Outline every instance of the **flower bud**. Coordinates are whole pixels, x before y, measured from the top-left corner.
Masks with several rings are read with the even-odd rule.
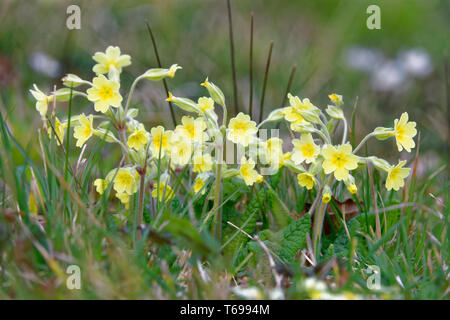
[[[157,68],[153,68],[146,71],[141,77],[154,81],[157,81],[167,77],[173,78],[175,75],[176,70],[181,69],[182,69],[182,67],[177,65],[178,64],[173,64],[169,69]]]
[[[62,78],[63,85],[67,87],[71,87],[74,88],[79,86],[83,84],[91,84],[87,81],[82,79],[78,76],[74,74],[68,74]]]
[[[379,140],[385,140],[395,135],[395,130],[394,130],[391,128],[377,127],[373,132],[374,136]]]
[[[204,86],[208,91],[211,97],[215,102],[224,107],[225,107],[225,98],[223,93],[219,87],[218,87],[213,83],[208,81],[208,78],[206,78],[205,82],[201,83],[201,86]]]
[[[385,160],[380,158],[374,157],[376,156],[372,156],[369,158],[371,162],[377,169],[388,172],[390,168],[390,164]]]
[[[169,91],[169,97],[165,100],[171,102],[172,102],[179,107],[184,110],[188,112],[195,112],[199,113],[201,112],[196,103],[193,101],[187,98],[181,98],[173,96]]]
[[[342,120],[344,117],[343,111],[338,107],[330,105],[328,105],[326,111],[329,116],[336,120]]]
[[[327,185],[325,185],[323,192],[322,198],[322,202],[327,203],[331,201],[331,197],[332,193],[330,187]]]

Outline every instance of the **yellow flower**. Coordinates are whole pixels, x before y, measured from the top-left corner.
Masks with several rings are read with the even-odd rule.
[[[185,136],[192,141],[201,142],[206,141],[208,137],[205,131],[207,127],[205,121],[201,118],[194,119],[193,117],[187,116],[183,116],[181,120],[182,124],[176,127],[175,132],[181,134]]]
[[[116,197],[121,201],[121,203],[125,204],[126,209],[130,208],[129,207],[130,196],[126,193],[116,193]]]
[[[322,201],[325,203],[329,203],[331,199],[331,195],[328,193],[324,193],[322,197]]]
[[[205,184],[208,178],[208,173],[198,174],[197,176],[194,183],[194,193],[198,193],[201,190],[200,194],[202,195],[205,194],[206,190]]]
[[[401,116],[400,120],[396,119],[394,121],[394,126],[395,134],[397,145],[399,152],[403,150],[403,147],[408,153],[415,147],[415,143],[413,138],[417,133],[416,126],[416,122],[408,122],[408,113],[404,112]]]
[[[240,144],[245,147],[252,141],[254,137],[257,132],[256,123],[250,119],[250,116],[243,114],[245,113],[240,112],[237,116],[231,119],[229,123],[228,128],[227,138],[233,142]]]
[[[157,183],[154,183],[153,188],[152,195],[153,199],[158,197],[158,201],[163,201],[164,198],[166,202],[167,201],[174,197],[174,193],[172,189],[169,185],[162,182],[159,182],[159,187]],[[158,195],[159,192],[159,197]]]
[[[200,97],[198,100],[198,108],[204,113],[205,113],[209,110],[214,110],[214,101],[212,98],[206,97]]]
[[[94,185],[96,188],[97,194],[98,192],[101,196],[107,188],[109,184],[110,183],[106,180],[102,179],[97,179],[94,181]]]
[[[316,183],[316,180],[313,175],[307,172],[299,174],[298,174],[297,178],[299,186],[305,187],[309,190],[311,190]]]
[[[406,163],[406,161],[400,161],[397,165],[393,166],[388,169],[388,174],[386,182],[386,186],[387,190],[389,190],[394,189],[396,192],[400,188],[404,186],[404,179],[408,177],[410,172],[410,168],[403,168],[403,167]]]
[[[239,173],[240,171],[240,175],[244,180],[247,185],[252,185],[260,179],[259,176],[258,172],[254,169],[255,165],[255,163],[252,159],[248,159],[248,160],[244,157],[241,158],[240,168]]]
[[[308,98],[304,98],[302,101],[298,96],[293,96],[289,93],[288,95],[290,106],[284,109],[283,113],[287,121],[291,122],[291,128],[296,127],[301,124],[307,122],[304,118],[301,113],[304,111],[310,111],[314,113],[318,113],[318,108],[312,104]]]
[[[48,104],[53,101],[53,96],[48,96],[43,93],[36,85],[37,84],[33,84],[35,90],[31,89],[30,90],[30,91],[33,96],[36,100],[36,104],[35,107],[36,109],[40,114],[42,118],[45,118],[48,108]]]
[[[212,158],[210,154],[202,154],[198,153],[194,155],[193,160],[193,171],[199,173],[210,171],[212,170]]]
[[[293,139],[292,142],[294,146],[293,151],[291,158],[294,163],[298,165],[305,161],[308,163],[314,162],[320,151],[320,147],[315,144],[311,134],[302,134],[301,139]]]
[[[121,194],[125,193],[129,195],[133,195],[138,189],[138,185],[136,173],[136,170],[132,168],[119,168],[116,173],[114,172],[115,176],[114,181],[114,189],[117,193]]]
[[[115,68],[119,73],[123,70],[121,69],[131,64],[131,57],[128,55],[122,55],[119,47],[110,46],[106,49],[106,53],[98,52],[94,54],[93,59],[95,61],[98,63],[93,67],[93,71],[98,75],[101,74],[105,74],[109,72],[111,68]]]
[[[338,94],[333,93],[328,96],[333,103],[337,106],[342,105],[340,104],[344,104],[343,103],[342,95],[338,95]]]
[[[336,179],[339,181],[347,179],[349,175],[349,170],[357,169],[358,161],[358,157],[352,154],[352,149],[351,145],[347,143],[339,146],[337,148],[331,145],[327,145],[323,148],[322,153],[324,160],[322,164],[325,174],[329,174],[333,172]]]
[[[67,129],[67,122],[62,122],[57,118],[59,117],[55,117],[54,130],[51,128],[48,129],[48,133],[50,138],[52,137],[54,132],[55,132],[57,137],[56,142],[58,146],[62,143],[63,143],[64,138],[66,129]]]
[[[83,113],[82,113],[79,118],[78,125],[74,127],[74,136],[77,140],[76,146],[78,147],[82,147],[87,140],[92,136],[95,130],[93,127],[93,115],[89,115],[89,117],[88,117]]]
[[[139,150],[145,146],[148,142],[150,138],[150,134],[146,131],[143,125],[140,125],[138,128],[134,129],[133,133],[128,137],[127,144],[129,148],[134,148],[135,150]]]
[[[283,141],[279,138],[274,137],[269,139],[265,142],[266,155],[270,164],[274,163],[275,164],[281,165],[283,158],[283,154],[282,145]]]
[[[159,127],[152,128],[151,131],[151,151],[154,156],[158,158],[160,150],[161,148],[161,157],[163,157],[170,149],[170,142],[172,138],[173,133],[174,132],[170,130],[166,130],[161,126],[157,126]]]
[[[348,191],[352,194],[356,194],[358,189],[357,190],[357,186],[353,183],[354,184],[350,184],[347,189],[348,189]]]
[[[110,106],[118,108],[122,100],[122,97],[119,92],[120,84],[117,82],[107,79],[104,75],[100,75],[93,79],[93,87],[86,91],[88,95],[88,100],[94,102],[94,107],[95,111],[105,113],[107,112]]]
[[[173,163],[176,165],[184,166],[188,163],[191,157],[192,153],[192,146],[190,142],[186,136],[176,133],[173,137],[171,143],[172,144],[171,148],[171,152],[170,156]]]

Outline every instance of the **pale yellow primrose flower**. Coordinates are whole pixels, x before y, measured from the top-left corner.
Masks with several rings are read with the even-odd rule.
[[[161,157],[163,157],[170,149],[170,142],[172,138],[173,132],[174,131],[169,130],[165,130],[163,126],[159,126],[151,129],[151,151],[153,155],[157,158],[158,158],[160,150],[161,148]]]
[[[400,120],[396,119],[394,121],[394,127],[397,146],[400,153],[404,149],[408,152],[412,151],[410,150],[415,147],[415,143],[413,138],[417,133],[416,126],[416,122],[408,122],[408,113],[404,112],[401,116]]]
[[[311,174],[307,172],[296,175],[297,176],[298,184],[303,187],[305,187],[309,190],[311,190],[316,183],[317,183],[315,177]]]
[[[142,124],[137,128],[135,128],[128,138],[127,143],[127,144],[130,149],[133,148],[136,150],[140,150],[142,148],[146,146],[150,138],[150,134],[146,131],[143,125]]]
[[[402,187],[404,186],[404,179],[408,177],[410,172],[410,168],[403,168],[403,167],[406,163],[406,161],[400,161],[398,164],[393,166],[389,168],[386,182],[386,186],[387,190],[389,190],[393,189],[397,191]]]
[[[283,141],[279,138],[274,137],[269,139],[265,141],[266,155],[268,159],[269,163],[275,163],[281,165],[283,160],[283,154],[282,145]]]
[[[97,194],[98,192],[101,196],[107,188],[109,183],[107,180],[101,179],[97,179],[94,181],[94,185],[96,188]]]
[[[250,119],[250,116],[240,112],[237,116],[231,119],[228,126],[227,138],[231,141],[235,143],[240,144],[245,147],[253,140],[257,132],[256,123]]]
[[[89,138],[93,135],[95,130],[93,127],[93,115],[89,115],[87,118],[83,112],[80,116],[78,121],[78,125],[74,127],[74,136],[77,140],[76,145],[78,147],[82,147]]]
[[[292,129],[303,123],[307,122],[301,113],[304,111],[310,111],[317,114],[318,108],[312,104],[308,98],[304,98],[302,101],[298,96],[293,96],[289,93],[288,95],[290,106],[284,109],[283,111],[285,119],[291,123],[291,127]]]
[[[48,104],[53,101],[53,96],[48,96],[41,91],[36,85],[37,84],[33,84],[34,90],[32,89],[29,90],[30,92],[36,100],[36,104],[35,106],[36,110],[40,113],[41,117],[44,119],[48,109]]]
[[[255,163],[251,158],[247,160],[244,156],[241,159],[240,167],[239,172],[240,172],[240,176],[244,179],[245,183],[250,186],[252,185],[259,180],[261,180],[260,176],[256,170],[254,169],[255,165]]]
[[[206,132],[204,132],[207,128],[206,123],[203,118],[199,118],[195,119],[189,116],[183,116],[181,120],[182,124],[177,126],[175,130],[176,133],[186,136],[189,140],[197,142],[203,142],[207,140],[208,136]]]
[[[172,189],[169,185],[162,182],[160,182],[158,187],[158,183],[154,183],[153,187],[152,196],[153,198],[157,198],[158,196],[158,201],[163,201],[163,196],[166,202],[167,201],[174,197],[175,194],[174,193]],[[158,191],[159,193],[159,198],[158,195]]]
[[[333,103],[337,106],[341,105],[343,104],[343,100],[342,95],[338,95],[338,94],[333,93],[328,96]]]
[[[63,143],[64,138],[66,129],[67,129],[67,122],[61,122],[58,117],[55,117],[54,130],[56,134],[57,138],[56,141],[58,146],[62,143]],[[53,133],[54,133],[52,128],[48,128],[48,132],[50,139],[53,135]]]
[[[308,163],[314,162],[316,158],[320,152],[320,147],[314,143],[313,138],[311,134],[302,134],[301,139],[292,139],[292,144],[294,145],[292,154],[291,158],[294,163],[298,165],[304,161]]]
[[[94,102],[94,107],[95,111],[105,113],[107,112],[110,106],[118,108],[122,100],[122,97],[119,92],[120,87],[120,83],[107,79],[104,75],[100,75],[93,79],[93,87],[86,91],[88,95],[88,100]]]
[[[198,193],[201,190],[200,194],[202,195],[205,194],[206,190],[205,184],[208,178],[209,174],[205,172],[198,175],[197,176],[195,180],[193,188],[194,188],[194,193]]]
[[[322,154],[325,159],[322,164],[325,174],[329,174],[334,172],[335,178],[339,181],[347,179],[350,170],[356,169],[358,164],[358,157],[352,154],[352,148],[350,144],[346,143],[337,147],[337,148],[331,145],[326,145],[322,150]]]
[[[121,203],[125,204],[125,206],[128,210],[130,197],[127,193],[116,193],[116,197],[121,201]]]
[[[131,57],[128,55],[121,55],[120,47],[109,46],[105,53],[101,52],[96,52],[92,59],[98,63],[93,67],[93,71],[98,75],[102,74],[106,74],[112,69],[110,68],[115,68],[119,73],[123,70],[121,69],[131,64]]]
[[[357,186],[353,183],[354,184],[350,184],[347,189],[348,189],[348,191],[352,194],[356,194],[358,189],[357,190]]]
[[[125,193],[129,195],[133,195],[138,189],[138,185],[137,181],[136,170],[132,168],[119,168],[115,174],[114,183],[114,190],[119,194]]]
[[[188,163],[191,157],[192,153],[192,145],[186,136],[177,133],[172,136],[171,145],[171,152],[170,157],[173,163],[176,165],[184,166]]]
[[[211,171],[213,162],[212,163],[212,158],[210,154],[204,154],[196,153],[193,158],[193,172],[201,173],[204,172]]]
[[[209,110],[214,110],[214,101],[212,98],[208,97],[200,97],[198,100],[198,108],[204,113],[205,113]]]

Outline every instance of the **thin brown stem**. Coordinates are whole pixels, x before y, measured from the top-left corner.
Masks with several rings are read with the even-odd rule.
[[[259,123],[261,123],[263,118],[264,110],[264,106],[265,94],[267,83],[269,71],[271,60],[272,52],[274,43],[275,42],[271,41],[269,49],[268,57],[266,65],[264,80],[262,92],[260,108]]]
[[[251,119],[253,119],[253,38],[254,20],[254,16],[252,11],[251,13],[250,34],[250,45],[249,74],[250,87],[249,88],[249,114]]]
[[[234,49],[233,30],[232,25],[233,25],[232,20],[231,9],[230,0],[226,0],[227,2],[228,19],[229,25],[229,29],[230,51],[231,56],[232,76],[233,80],[234,100],[234,110],[235,116],[239,111],[238,102],[238,98],[236,74],[235,62]]]
[[[149,24],[147,23],[146,23],[149,34],[151,38],[156,58],[157,62],[159,68],[162,68],[162,65],[159,56],[155,39]],[[174,127],[176,126],[176,119],[172,103],[168,100],[169,108]],[[169,90],[167,84],[166,79],[162,79],[164,87],[166,94],[167,97],[169,97]]]
[[[295,76],[295,74],[297,66],[295,64],[292,68],[288,82],[288,84],[280,107],[284,107],[286,103],[288,93],[290,92],[294,76]]]

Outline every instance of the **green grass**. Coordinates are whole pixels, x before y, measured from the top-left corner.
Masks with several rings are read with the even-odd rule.
[[[109,168],[119,162],[121,154],[99,141],[96,145],[89,144],[81,159],[72,139],[66,139],[64,147],[57,146],[35,120],[32,130],[23,130],[25,124],[35,118],[31,102],[23,91],[34,83],[54,81],[36,75],[25,63],[36,41],[30,38],[30,25],[24,24],[18,31],[9,20],[23,12],[23,2],[14,3],[0,30],[0,48],[10,59],[24,78],[1,92],[0,118],[0,299],[219,299],[236,298],[231,289],[237,285],[259,287],[267,297],[279,279],[286,299],[310,299],[303,280],[314,276],[336,286],[334,293],[351,292],[367,299],[448,299],[448,211],[449,206],[447,168],[448,154],[439,155],[439,162],[420,174],[415,173],[425,154],[436,152],[445,142],[432,120],[443,115],[448,91],[442,90],[442,65],[446,42],[430,39],[429,32],[447,27],[444,13],[436,13],[439,2],[413,3],[406,14],[405,5],[382,2],[385,33],[372,33],[363,28],[347,25],[343,21],[355,21],[364,25],[364,3],[351,8],[339,1],[287,2],[281,9],[270,4],[255,12],[255,69],[254,106],[260,105],[268,45],[273,37],[275,42],[265,101],[266,115],[282,101],[292,65],[298,65],[292,91],[320,98],[334,89],[357,102],[353,110],[350,135],[352,143],[367,133],[366,126],[373,126],[373,118],[392,118],[392,110],[408,105],[418,121],[423,142],[409,165],[414,169],[404,189],[398,192],[385,191],[383,178],[369,167],[356,176],[359,186],[358,196],[350,198],[343,184],[333,183],[334,198],[324,218],[331,231],[322,235],[319,251],[315,259],[311,252],[313,222],[305,215],[317,193],[298,186],[295,175],[287,170],[281,170],[263,183],[250,188],[237,179],[224,181],[222,200],[214,210],[208,186],[205,194],[188,197],[192,183],[188,166],[175,173],[174,199],[162,203],[151,197],[150,185],[146,187],[143,199],[143,228],[138,238],[139,193],[135,193],[128,209],[110,194],[111,184],[101,197],[93,189],[94,177],[104,177]],[[164,64],[177,61],[185,68],[170,85],[194,98],[200,93],[182,87],[186,79],[204,81],[198,77],[209,73],[222,85],[227,97],[233,97],[227,31],[221,13],[225,7],[212,8],[196,0],[175,5],[154,4],[151,19]],[[371,92],[364,77],[340,66],[340,56],[345,47],[354,43],[383,48],[392,55],[403,47],[424,46],[435,60],[437,70],[428,80],[433,98],[428,98],[419,81],[404,94],[393,98]],[[94,47],[103,50],[89,24],[82,34],[52,34],[50,22],[44,29],[56,38],[44,41],[45,48],[66,63],[67,69],[87,74],[91,66],[88,62]],[[140,5],[137,0],[124,4],[118,0],[110,8],[119,25],[117,41],[133,49],[133,72],[151,64],[148,55],[150,43],[145,25],[125,24],[128,4]],[[239,106],[247,110],[248,39],[245,32],[235,32]],[[286,33],[291,50],[282,50],[286,44],[276,35],[291,28],[284,22],[294,19],[291,12],[299,12],[305,30],[298,43],[293,41],[295,33]],[[139,106],[151,126],[168,115],[167,106],[158,101]],[[248,30],[250,6],[242,2],[233,2],[235,30]],[[81,272],[81,290],[68,290],[65,284],[68,265],[79,265]],[[367,289],[367,266],[380,267],[382,291]],[[352,198],[359,214],[346,221],[340,203]],[[216,210],[221,212],[221,238],[214,233]],[[70,100],[67,116],[85,107]],[[196,44],[188,50],[173,50],[174,44]],[[217,32],[199,34],[215,21]],[[86,5],[86,16],[92,18],[97,9]],[[269,15],[274,25],[263,26],[261,21]],[[160,19],[158,13],[170,13],[173,19]],[[381,238],[377,237],[377,213],[379,217]],[[131,74],[124,73],[124,82],[130,82]],[[65,43],[62,52],[55,43]],[[157,183],[161,175],[159,159]],[[36,8],[45,12],[45,4]]]

